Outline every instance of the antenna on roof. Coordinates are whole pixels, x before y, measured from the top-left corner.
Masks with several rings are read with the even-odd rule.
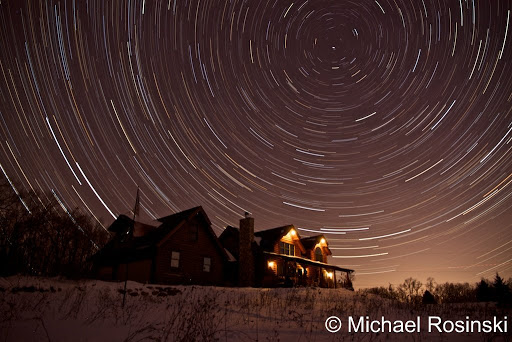
[[[132,222],[127,232],[128,238],[131,238],[133,234],[135,220],[138,215],[139,215],[140,207],[140,193],[139,195],[140,190],[139,186],[137,186],[137,190],[135,204],[134,208],[132,212],[133,213],[133,217]]]
[[[133,212],[133,217],[135,220],[135,217],[139,215],[140,207],[140,200],[139,189],[139,185],[137,188],[136,200]]]
[[[140,205],[140,193],[139,195],[140,189],[138,185],[137,187],[136,199],[133,214],[133,219],[130,225],[127,238],[129,239],[133,238],[134,228],[136,216],[139,215]],[[126,263],[126,269],[123,297],[122,307],[124,308],[125,303],[126,299],[126,292],[128,276],[128,269],[129,263]]]

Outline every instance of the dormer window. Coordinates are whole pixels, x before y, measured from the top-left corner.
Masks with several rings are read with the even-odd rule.
[[[282,242],[279,242],[279,253],[285,255],[289,255],[294,256],[295,254],[295,246],[292,244],[291,244],[284,242],[280,241]]]

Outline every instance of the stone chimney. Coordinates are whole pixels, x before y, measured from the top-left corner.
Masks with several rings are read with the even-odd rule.
[[[245,212],[245,218],[240,220],[240,229],[239,262],[239,286],[246,287],[254,286],[254,258],[252,250],[252,243],[254,240],[254,218],[250,217],[249,213]]]

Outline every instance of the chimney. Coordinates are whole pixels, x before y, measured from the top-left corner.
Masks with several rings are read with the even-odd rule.
[[[254,286],[254,258],[252,248],[252,243],[254,240],[254,218],[250,217],[249,213],[245,212],[245,218],[240,220],[239,262],[239,286],[245,287],[249,287]]]

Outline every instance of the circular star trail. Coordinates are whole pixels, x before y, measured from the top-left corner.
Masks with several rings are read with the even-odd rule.
[[[3,176],[22,189],[40,191],[56,198],[65,209],[81,208],[106,226],[119,214],[129,212],[140,185],[142,219],[147,221],[202,204],[218,235],[226,225],[236,225],[245,210],[254,216],[257,230],[293,223],[304,237],[322,232],[328,239],[335,264],[356,269],[358,286],[382,285],[412,276],[422,279],[432,275],[439,281],[475,281],[498,272],[506,277],[512,276],[512,94],[511,1],[380,0],[376,1],[222,1],[200,0],[178,1],[4,1],[0,1],[0,163]]]

